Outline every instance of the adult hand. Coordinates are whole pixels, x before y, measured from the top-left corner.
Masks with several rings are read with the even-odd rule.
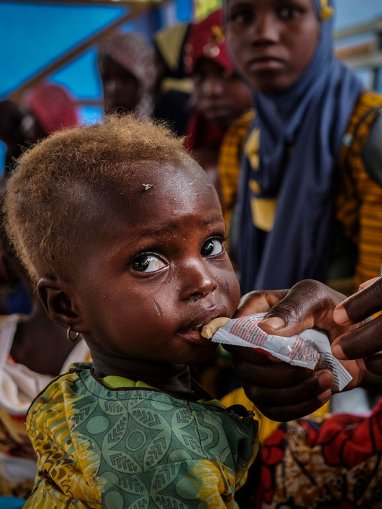
[[[230,348],[236,372],[244,387],[247,395],[266,416],[274,420],[283,421],[299,418],[312,412],[318,408],[331,397],[332,392],[330,388],[333,382],[333,374],[327,370],[314,371],[286,364],[245,348],[234,347]],[[262,312],[267,312],[267,318],[261,322],[261,328],[268,333],[286,336],[297,334],[308,328],[315,327],[323,330],[333,339],[344,332],[345,327],[334,322],[332,314],[337,304],[343,300],[344,296],[323,284],[313,280],[305,280],[298,283],[289,290],[263,291],[252,292],[243,298],[236,316],[240,316]],[[355,379],[353,387],[357,380],[357,371],[350,369]],[[352,362],[350,368],[355,368],[356,363]]]
[[[382,278],[378,277],[363,283],[360,287],[359,292],[346,299],[335,308],[333,318],[338,325],[347,326],[348,330],[333,341],[332,348],[333,353],[339,360],[356,359],[360,370],[360,384],[367,388],[381,391],[382,387],[382,315],[372,317],[382,311]],[[355,323],[355,327],[348,327]]]

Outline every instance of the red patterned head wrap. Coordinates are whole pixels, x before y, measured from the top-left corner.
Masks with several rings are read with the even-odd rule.
[[[207,17],[201,21],[192,25],[189,34],[185,49],[185,55],[184,59],[186,71],[190,74],[194,72],[197,64],[200,59],[205,58],[216,62],[229,72],[233,72],[234,68],[227,47],[223,31],[223,8],[213,12]]]

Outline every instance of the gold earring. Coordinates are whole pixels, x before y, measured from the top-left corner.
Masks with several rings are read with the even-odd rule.
[[[320,0],[321,6],[321,8],[320,17],[322,21],[326,21],[332,17],[334,13],[334,8],[328,5],[328,0]]]
[[[68,340],[72,342],[76,342],[80,336],[80,333],[76,331],[72,330],[71,326],[70,325],[67,329],[66,335]]]

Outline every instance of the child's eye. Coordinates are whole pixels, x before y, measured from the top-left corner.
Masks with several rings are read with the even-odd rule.
[[[165,267],[166,263],[162,259],[155,255],[151,254],[147,254],[143,253],[136,256],[132,262],[131,266],[135,271],[148,273],[157,271]]]
[[[223,240],[218,238],[209,238],[205,243],[202,248],[201,253],[204,256],[212,256],[217,255],[223,252],[224,248],[223,244]]]
[[[253,17],[252,13],[248,10],[239,10],[241,11],[232,12],[229,16],[227,22],[232,23],[239,25],[246,25],[250,23],[252,21]]]

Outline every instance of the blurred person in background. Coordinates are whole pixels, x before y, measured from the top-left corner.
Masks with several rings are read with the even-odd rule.
[[[24,149],[56,131],[64,128],[76,126],[78,122],[78,116],[75,102],[65,88],[56,84],[42,83],[24,94],[19,103],[9,99],[0,101],[0,139],[6,144],[5,175],[9,174]]]
[[[355,290],[357,284],[379,274],[382,258],[382,145],[380,141],[382,96],[372,91],[365,91],[357,75],[334,57],[332,32],[334,4],[331,0],[289,0],[281,4],[262,0],[225,0],[225,36],[237,69],[250,83],[254,91],[255,114],[246,142],[233,224],[232,245],[239,271],[242,294],[256,289],[288,288],[301,279],[312,278],[327,282],[330,286],[348,294]],[[369,394],[358,388],[351,392],[335,396],[331,402],[331,410],[361,413],[370,410]]]
[[[154,45],[158,71],[157,78],[157,83],[155,89],[155,104],[153,118],[165,121],[177,135],[184,135],[186,130],[191,112],[192,103],[191,99],[192,93],[192,81],[185,71],[184,64],[184,52],[185,42],[188,36],[190,25],[189,23],[177,23],[161,30],[155,34],[154,41]]]
[[[253,87],[255,114],[244,148],[244,155],[234,223],[236,230],[232,236],[240,274],[241,290],[243,294],[255,289],[288,288],[301,279],[314,278],[323,281],[346,294],[352,293],[359,283],[379,274],[382,257],[382,145],[380,141],[382,96],[372,91],[366,91],[357,76],[334,57],[332,33],[334,2],[325,0],[288,0],[281,3],[264,0],[225,0],[225,33],[235,66]],[[370,394],[360,388],[331,398],[331,411],[352,412],[354,418],[370,410]],[[254,373],[261,373],[261,361],[253,360],[251,367]],[[263,377],[257,380],[256,395],[266,382]],[[278,388],[286,386],[283,378]],[[272,378],[268,384],[277,384]]]
[[[135,32],[117,33],[101,41],[98,47],[98,68],[103,87],[104,105],[105,114],[116,113],[134,113],[139,117],[149,117],[153,115],[154,101],[154,89],[157,78],[157,70],[155,61],[154,48],[142,34]]]
[[[194,90],[193,95],[194,107],[186,133],[186,142],[188,147],[209,176],[221,196],[218,162],[221,145],[225,134],[229,126],[246,111],[251,108],[251,93],[249,87],[236,71],[229,55],[223,32],[223,10],[213,11],[207,18],[191,26],[185,49],[185,66],[193,81]]]
[[[334,2],[326,0],[301,0],[278,2],[263,0],[225,0],[225,33],[235,65],[253,87],[255,115],[245,147],[245,154],[237,203],[239,208],[236,252],[240,273],[241,288],[243,293],[256,289],[288,288],[301,279],[312,278],[323,281],[347,294],[353,292],[359,283],[379,274],[382,258],[382,145],[381,141],[382,117],[379,113],[382,103],[382,96],[372,91],[366,91],[355,73],[334,57],[332,33]]]
[[[75,101],[65,88],[60,85],[49,83],[43,83],[31,89],[24,94],[19,102],[8,100],[0,101],[0,138],[6,145],[6,152],[4,176],[7,177],[15,166],[18,158],[24,150],[53,133],[62,129],[78,125],[78,115]],[[20,313],[27,314],[32,311],[32,304],[29,293],[25,288],[23,282],[18,278],[13,281],[9,280],[6,285],[0,287],[0,314]]]

